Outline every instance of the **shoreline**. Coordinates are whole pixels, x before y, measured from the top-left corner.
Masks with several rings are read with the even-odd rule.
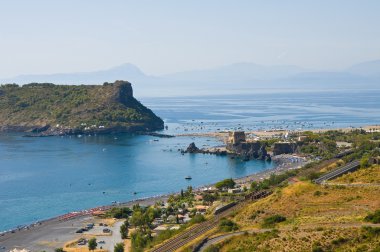
[[[291,133],[300,133],[309,131],[315,133],[321,133],[334,130],[339,131],[348,132],[354,130],[358,130],[362,129],[368,132],[380,132],[380,125],[365,125],[358,127],[343,127],[331,128],[309,129],[302,130],[297,129],[293,129],[285,130],[287,129],[264,130],[256,130],[244,131],[248,135],[252,135],[265,138],[268,137],[273,137],[280,134]],[[212,137],[224,140],[228,137],[228,131],[216,131],[218,132],[190,133],[186,133],[176,134],[175,136],[182,137],[180,136],[205,137]]]
[[[98,206],[92,208],[75,211],[45,219],[39,220],[31,224],[23,224],[11,229],[4,231],[0,231],[0,241],[3,241],[3,238],[9,239],[11,236],[28,231],[33,231],[37,228],[42,228],[45,226],[53,225],[57,223],[72,221],[78,221],[83,218],[90,217],[94,217],[93,213],[97,211],[105,211],[117,207],[131,207],[134,205],[139,204],[143,206],[153,205],[158,201],[166,201],[170,195],[176,195],[181,192],[177,191],[173,193],[168,193],[152,196],[144,197],[124,202],[118,202],[114,204]],[[285,155],[279,155],[279,161],[276,157],[272,162],[275,163],[274,167],[270,169],[261,171],[241,177],[233,178],[237,185],[241,185],[265,179],[272,174],[277,174],[288,171],[288,170],[297,169],[309,162],[305,158],[294,155],[287,154]],[[213,187],[218,181],[212,183],[199,186],[193,189],[194,192],[201,192],[206,188]],[[304,161],[290,162],[290,161],[292,159],[299,159]],[[286,162],[287,159],[289,162]]]

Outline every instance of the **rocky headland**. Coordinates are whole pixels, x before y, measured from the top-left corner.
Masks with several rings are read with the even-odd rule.
[[[131,132],[138,133],[159,130],[164,128],[164,122],[150,110],[133,97],[133,92],[131,83],[124,81],[116,81],[113,83],[105,83],[102,85],[56,85],[49,83],[33,83],[20,86],[13,84],[0,85],[0,132],[25,132],[29,136],[46,136],[61,135],[84,134],[101,134]]]

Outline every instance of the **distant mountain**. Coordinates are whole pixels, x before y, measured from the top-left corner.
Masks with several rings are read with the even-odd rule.
[[[305,72],[308,70],[295,66],[280,65],[278,66],[265,66],[252,63],[238,63],[211,69],[205,70],[199,70],[182,72],[161,76],[164,78],[170,80],[178,81],[217,82],[240,82],[260,80],[268,80],[279,79],[289,77],[295,75],[299,73]]]
[[[376,61],[371,61],[365,62],[358,64],[352,66],[345,71],[354,74],[370,77],[380,77],[380,60],[374,60]]]
[[[156,76],[147,75],[137,67],[131,64],[125,64],[105,70],[89,72],[67,73],[61,73],[45,75],[22,75],[9,79],[0,80],[0,83],[13,83],[24,84],[34,82],[46,82],[64,84],[93,84],[107,82],[124,79],[129,81],[133,84],[135,92],[138,97],[145,96],[167,96],[202,95],[235,94],[249,92],[257,92],[264,89],[269,90],[315,89],[354,88],[380,88],[380,60],[355,65],[345,70],[337,72],[319,71],[288,65],[266,66],[250,63],[239,63],[208,69],[188,71]]]
[[[42,75],[20,75],[13,78],[1,80],[2,83],[10,83],[25,84],[35,82],[44,83],[42,82],[65,84],[96,84],[118,80],[127,79],[131,81],[148,78],[139,68],[132,64],[127,63],[122,65],[105,70],[96,71],[88,72],[66,73],[62,73]]]

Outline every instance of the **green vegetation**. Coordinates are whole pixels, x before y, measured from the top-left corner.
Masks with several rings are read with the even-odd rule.
[[[223,232],[229,232],[233,231],[238,230],[238,225],[234,222],[231,220],[223,218],[220,222],[219,225],[219,230]]]
[[[65,252],[63,248],[57,248],[53,251],[58,252]]]
[[[318,252],[329,251],[379,251],[380,245],[380,228],[368,227],[362,227],[364,228],[339,229],[329,228],[324,231],[310,230],[274,230],[269,232],[248,234],[239,235],[226,240],[217,245],[213,246],[211,251],[225,252],[250,251],[308,251]]]
[[[367,132],[364,130],[354,130],[347,132],[340,131],[336,130],[331,130],[325,132],[319,133],[307,132],[303,132],[303,134],[306,138],[301,142],[299,143],[300,147],[300,152],[304,154],[309,154],[316,157],[320,157],[322,159],[329,159],[333,157],[345,149],[344,147],[338,148],[336,142],[347,142],[352,144],[352,148],[354,149],[354,153],[344,157],[344,161],[348,162],[357,159],[361,159],[365,155],[380,147],[380,141],[376,141],[380,139],[380,132]]]
[[[50,126],[49,130],[62,131],[71,129],[80,130],[95,130],[102,126],[105,128],[118,128],[119,131],[126,131],[135,129],[144,130],[147,128],[151,130],[158,129],[163,127],[163,121],[155,115],[152,111],[145,107],[132,96],[132,89],[130,83],[119,81],[112,84],[102,85],[83,85],[79,86],[71,85],[56,85],[47,83],[41,84],[32,83],[21,87],[14,85],[4,85],[0,86],[0,126],[15,127],[23,126],[17,130],[23,131],[30,130],[42,131],[46,130],[45,126]]]
[[[124,252],[124,244],[122,243],[117,243],[114,247],[114,252]]]
[[[196,214],[190,221],[189,223],[190,225],[200,223],[205,221],[206,220],[204,216],[200,214]]]
[[[91,251],[95,250],[97,246],[97,242],[96,238],[91,238],[90,240],[89,238],[88,245],[88,249]]]
[[[132,210],[130,208],[126,207],[123,207],[119,208],[113,208],[106,213],[106,217],[116,218],[117,219],[123,219],[127,218],[132,214]]]
[[[270,216],[265,218],[263,223],[263,227],[269,228],[267,227],[273,227],[275,224],[286,221],[286,217],[282,216],[277,214],[277,215]]]
[[[193,205],[194,197],[193,189],[190,185],[185,191],[183,190],[180,191],[182,192],[178,195],[170,195],[168,201],[170,207],[169,210],[174,210],[169,212],[175,212],[179,208],[183,208],[184,204],[189,204],[187,205],[191,206]]]
[[[231,177],[230,179],[226,179],[218,182],[215,184],[215,187],[220,190],[223,189],[225,189],[234,188],[235,184],[235,182]]]
[[[281,174],[275,175],[277,174],[271,174],[269,178],[262,180],[264,181],[256,182],[257,181],[252,182],[251,187],[251,191],[258,191],[268,189],[271,187],[280,185],[282,183],[289,178],[295,176],[297,173],[297,171],[288,171],[286,172]]]
[[[376,224],[380,223],[380,210],[376,210],[373,214],[370,214],[366,216],[364,220],[368,222],[370,222]]]
[[[120,232],[122,239],[127,239],[129,231],[128,226],[129,228],[129,224],[128,219],[120,226]]]

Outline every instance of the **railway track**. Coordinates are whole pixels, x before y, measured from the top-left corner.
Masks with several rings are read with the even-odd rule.
[[[231,207],[215,215],[210,219],[198,225],[191,227],[187,230],[175,237],[169,240],[163,244],[158,247],[154,248],[151,252],[172,252],[184,246],[195,239],[217,226],[222,218],[226,217],[234,211],[243,207],[245,203],[260,199],[266,197],[271,194],[271,191],[265,190],[266,191],[261,191],[253,193],[247,196],[243,201],[239,202]]]
[[[219,224],[220,219],[229,215],[230,213],[239,208],[242,207],[243,203],[240,203],[226,210],[206,221],[198,225],[192,227],[185,231],[181,234],[166,242],[160,246],[150,251],[153,252],[170,252],[175,251],[201,235],[214,228]]]
[[[358,161],[354,161],[340,168],[334,170],[314,180],[315,183],[320,184],[328,180],[333,179],[342,175],[348,172],[350,172],[355,170],[359,168],[360,164],[360,162]]]

